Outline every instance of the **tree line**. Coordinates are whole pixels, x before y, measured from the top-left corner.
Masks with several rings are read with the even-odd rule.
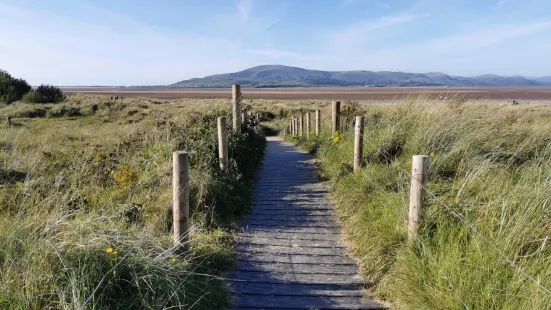
[[[0,102],[4,102],[7,105],[19,100],[30,103],[57,103],[66,100],[60,88],[50,85],[41,85],[35,89],[34,89],[28,84],[26,80],[19,78],[15,78],[6,71],[0,69]]]

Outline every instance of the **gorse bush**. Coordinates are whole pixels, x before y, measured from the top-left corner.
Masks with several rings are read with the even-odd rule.
[[[347,236],[354,242],[353,253],[362,262],[362,269],[371,289],[378,297],[389,300],[400,309],[550,309],[551,296],[504,259],[494,248],[471,229],[466,222],[476,229],[515,263],[545,287],[551,287],[551,268],[548,262],[551,252],[549,224],[551,220],[551,197],[549,189],[549,172],[551,168],[551,126],[548,120],[551,110],[541,106],[506,106],[498,104],[469,104],[458,101],[446,105],[422,99],[405,100],[393,105],[371,106],[357,110],[354,115],[365,115],[364,148],[364,166],[359,173],[352,173],[353,130],[350,123],[337,144],[330,140],[327,126],[318,140],[296,139],[298,143],[309,149],[315,149],[324,174],[331,182],[339,213]],[[423,211],[418,240],[409,246],[407,240],[407,225],[411,159],[414,154],[425,154],[431,157],[428,187],[430,191]],[[325,110],[324,125],[330,124],[330,112]]]
[[[31,90],[31,86],[23,79],[15,79],[8,73],[6,71],[0,70],[0,101],[5,103],[10,104],[15,101],[20,100],[23,96],[25,94]]]

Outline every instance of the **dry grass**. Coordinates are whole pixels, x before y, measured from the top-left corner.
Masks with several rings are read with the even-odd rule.
[[[229,102],[217,100],[197,102],[190,100],[168,103],[147,99],[128,99],[112,101],[107,97],[78,95],[70,97],[65,103],[56,105],[29,105],[18,103],[0,108],[0,117],[13,116],[14,129],[0,128],[0,309],[79,309],[83,307],[97,309],[161,309],[167,307],[187,309],[216,309],[227,307],[228,297],[224,282],[218,278],[233,265],[232,237],[235,218],[246,210],[250,193],[247,182],[254,172],[261,156],[263,137],[253,128],[242,135],[230,135],[230,152],[234,155],[227,173],[220,172],[217,165],[216,116],[228,114]],[[171,181],[171,153],[176,150],[187,150],[191,155],[192,179],[191,189],[192,221],[191,252],[179,257],[172,252],[170,233]]]
[[[547,105],[507,105],[496,103],[479,104],[456,101],[438,104],[425,98],[411,98],[388,105],[360,107],[344,105],[343,138],[336,144],[329,138],[328,126],[324,128],[322,137],[308,141],[301,139],[295,140],[307,149],[316,151],[324,175],[329,179],[346,233],[354,245],[353,254],[361,260],[370,291],[380,298],[390,300],[397,309],[547,309],[551,307],[551,295],[520,273],[445,207],[462,216],[519,266],[547,288],[551,287],[549,260],[551,256],[550,236],[551,202],[549,179],[551,168],[551,108]],[[414,153],[431,155],[429,190],[436,196],[428,196],[418,241],[412,246],[408,246],[406,225],[411,157]],[[352,120],[355,115],[366,115],[364,168],[357,174],[352,173],[353,137]],[[329,124],[329,109],[323,108],[324,124]],[[296,110],[300,108],[311,109],[307,104],[289,107]],[[281,121],[279,127],[286,126],[288,121]]]

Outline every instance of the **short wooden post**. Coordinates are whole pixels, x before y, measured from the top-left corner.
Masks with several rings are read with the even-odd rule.
[[[340,128],[340,101],[333,101],[332,104],[332,135],[334,135]]]
[[[363,150],[363,138],[364,124],[364,120],[363,116],[356,116],[355,129],[354,150],[354,154],[353,169],[355,173],[360,169],[362,164]]]
[[[304,132],[304,113],[302,113],[300,114],[299,123],[299,136],[302,137]]]
[[[240,106],[241,96],[240,85],[235,84],[233,85],[232,86],[232,97],[233,127],[233,131],[237,133],[241,133],[241,111]]]
[[[256,123],[259,124],[260,124],[260,114],[258,113],[256,113]]]
[[[7,118],[8,129],[10,129],[12,125],[12,119],[9,115]]]
[[[241,124],[246,124],[246,113],[247,113],[245,109],[242,109],[241,112]]]
[[[430,156],[420,155],[414,155],[412,162],[412,173],[410,195],[409,215],[408,230],[408,235],[410,242],[416,237],[419,223],[426,193],[426,186],[428,179],[428,172],[430,160]]]
[[[173,231],[174,245],[178,247],[177,251],[186,250],[189,237],[189,187],[190,183],[189,176],[189,160],[187,152],[178,151],[173,153]]]
[[[318,108],[318,110],[316,110],[315,121],[315,128],[316,136],[318,136],[320,135],[321,123],[321,112]]]
[[[294,119],[294,136],[297,136],[298,134],[298,121],[297,117],[292,118]]]
[[[309,139],[310,129],[310,112],[306,112],[306,118],[305,122],[306,124],[305,128],[306,126],[305,132],[306,130],[306,139]]]
[[[220,168],[223,172],[227,169],[228,165],[228,150],[226,130],[225,131],[226,125],[226,117],[218,117],[218,132],[219,154],[219,162]]]

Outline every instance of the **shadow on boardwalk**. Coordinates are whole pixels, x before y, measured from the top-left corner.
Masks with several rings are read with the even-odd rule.
[[[255,185],[255,196],[251,214],[244,219],[237,246],[238,267],[236,271],[228,276],[233,295],[234,309],[382,309],[382,306],[365,297],[362,292],[363,280],[358,274],[358,267],[354,261],[347,256],[346,249],[340,240],[340,229],[326,191],[315,174],[315,167],[311,164],[309,156],[277,138],[268,138],[265,158]]]

